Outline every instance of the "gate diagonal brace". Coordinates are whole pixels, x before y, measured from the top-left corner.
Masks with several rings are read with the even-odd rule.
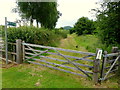
[[[47,53],[50,49],[47,50],[40,53],[35,53],[37,52],[33,51],[36,55],[33,56],[28,59],[31,59],[36,56],[40,56],[40,54]],[[27,46],[29,49],[34,50],[34,49],[28,46]]]
[[[80,71],[84,73],[85,75],[91,79],[92,79],[91,76],[90,76],[84,71],[72,62],[67,58],[60,53],[55,49],[54,49],[58,54],[59,55],[66,59],[67,61],[73,65]]]
[[[92,56],[93,55],[89,55],[87,56],[82,57],[84,58],[84,59]],[[80,59],[76,59],[72,61],[71,62],[82,60]],[[67,64],[69,64],[69,62],[65,62],[67,63],[63,63],[62,65]]]

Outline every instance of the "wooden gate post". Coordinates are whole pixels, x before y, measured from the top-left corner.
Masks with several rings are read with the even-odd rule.
[[[16,54],[17,58],[16,57],[17,60],[15,61],[19,64],[21,64],[23,62],[22,53],[22,43],[21,39],[17,39],[19,40],[16,40],[16,52],[17,56]]]
[[[99,74],[100,70],[99,72],[100,66],[100,59],[95,58],[93,66],[94,67],[93,70],[93,81],[96,85],[98,82],[99,78]],[[100,49],[97,49],[96,52],[96,58],[99,50]]]

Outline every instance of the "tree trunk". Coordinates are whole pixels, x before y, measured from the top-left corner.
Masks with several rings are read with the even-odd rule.
[[[31,19],[30,22],[30,26],[33,26],[33,19]]]
[[[36,21],[37,25],[37,28],[39,28],[39,24],[37,23],[39,23],[37,19]]]

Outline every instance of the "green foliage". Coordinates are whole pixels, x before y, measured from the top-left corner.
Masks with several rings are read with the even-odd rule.
[[[67,38],[67,33],[68,35],[69,31],[61,29],[58,30],[57,31],[56,29],[55,34],[61,35],[62,38]]]
[[[75,29],[77,34],[77,35],[88,34],[92,34],[95,29],[94,23],[91,19],[90,21],[87,17],[80,17],[82,18],[78,19],[79,20],[75,23],[73,33]],[[72,32],[72,31],[71,30],[71,32]]]
[[[35,19],[37,23],[37,26],[39,22],[40,23],[42,27],[49,28],[49,29],[53,29],[56,25],[56,23],[61,14],[59,13],[61,12],[57,11],[57,3],[55,2],[18,2],[18,11],[21,17],[28,19],[31,18],[31,26],[33,22],[33,19]]]
[[[69,31],[71,35],[72,34],[76,32],[77,31],[73,28],[72,27]]]
[[[73,27],[69,26],[64,26],[63,29],[68,30],[69,30]]]
[[[98,31],[97,29],[100,38],[102,42],[106,44],[107,45],[111,45],[109,44],[113,45],[120,44],[120,1],[118,2],[108,2],[101,4],[101,9],[97,10],[94,11],[96,11],[98,15],[97,16],[97,23],[98,29],[97,27]]]
[[[51,30],[42,28],[28,27],[20,27],[16,28],[8,28],[8,42],[14,42],[14,44],[16,39],[20,39],[28,43],[38,44],[42,45],[57,46],[57,45],[59,42],[61,38],[66,38],[67,36],[67,32],[65,32],[61,30],[59,30],[55,32],[55,30]]]

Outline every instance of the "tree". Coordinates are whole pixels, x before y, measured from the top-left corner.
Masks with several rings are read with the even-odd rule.
[[[18,2],[18,8],[17,8],[19,13],[22,18],[30,19],[31,25],[33,24],[33,20],[36,20],[37,24],[38,27],[38,23],[41,23],[42,28],[43,27],[52,29],[53,28],[56,26],[56,23],[58,19],[61,15],[62,14],[58,11],[57,10],[57,3],[55,2]]]
[[[101,4],[102,10],[100,9],[97,10],[96,8],[97,14],[97,24],[99,28],[99,32],[100,40],[101,38],[102,42],[108,44],[106,45],[114,44],[118,44],[116,43],[120,44],[120,1],[118,2],[105,2]]]
[[[86,17],[81,17],[81,19],[80,17],[76,23],[75,22],[74,29],[78,35],[87,34],[92,34],[93,30],[95,30],[94,24],[92,20],[90,20]]]

